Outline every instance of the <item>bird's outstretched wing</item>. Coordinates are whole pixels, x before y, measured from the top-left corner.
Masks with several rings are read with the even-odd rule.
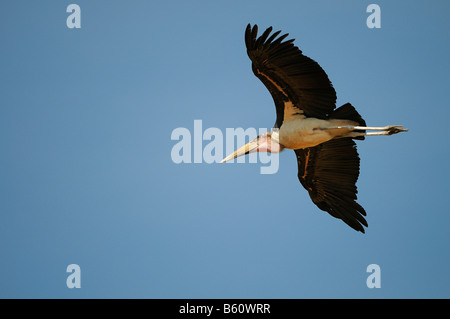
[[[285,107],[289,106],[297,112],[306,116],[324,119],[334,110],[336,101],[336,93],[327,75],[317,62],[303,55],[301,50],[293,44],[294,39],[283,41],[289,34],[285,34],[277,37],[281,31],[274,32],[269,38],[272,28],[271,26],[257,39],[258,28],[256,24],[252,27],[248,24],[245,34],[245,42],[248,55],[252,62],[252,69],[255,75],[260,79],[270,92],[275,102],[277,113],[277,121],[274,127],[281,127],[285,114]],[[293,113],[291,109],[289,114]]]
[[[356,202],[357,196],[357,189],[356,184],[359,174],[359,168],[360,160],[357,151],[355,142],[349,138],[342,138],[329,141],[314,147],[310,148],[295,150],[298,163],[298,177],[302,185],[307,189],[312,200],[320,209],[325,211],[337,218],[341,219],[352,228],[358,231],[365,232],[363,225],[367,227],[367,221],[363,218],[366,214],[365,210]]]

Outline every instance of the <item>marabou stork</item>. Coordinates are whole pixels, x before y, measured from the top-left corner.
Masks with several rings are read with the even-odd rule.
[[[276,123],[271,131],[260,135],[255,139],[222,160],[224,162],[252,152],[279,152],[286,148],[293,149],[297,156],[298,168],[298,178],[303,186],[309,193],[312,200],[320,209],[341,220],[357,231],[365,232],[364,226],[368,227],[364,208],[356,202],[357,196],[356,182],[358,178],[360,161],[354,139],[361,140],[370,135],[390,135],[405,131],[402,126],[367,127],[365,121],[349,102],[336,109],[336,93],[324,70],[313,60],[303,55],[301,50],[293,44],[294,39],[284,41],[288,34],[278,36],[281,31],[273,32],[271,26],[257,39],[258,27],[248,24],[245,33],[245,42],[248,56],[252,62],[253,73],[260,79],[272,95],[276,108]]]

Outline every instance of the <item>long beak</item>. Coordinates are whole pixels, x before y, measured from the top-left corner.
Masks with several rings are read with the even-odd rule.
[[[257,139],[254,140],[248,143],[232,153],[222,160],[220,163],[223,163],[249,153],[256,149],[258,146],[258,144]]]

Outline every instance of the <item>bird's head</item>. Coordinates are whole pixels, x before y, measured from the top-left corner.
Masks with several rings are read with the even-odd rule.
[[[235,151],[222,160],[221,163],[225,162],[250,153],[259,152],[277,153],[281,152],[284,148],[279,142],[279,134],[278,130],[272,130],[272,131],[261,134],[256,138]]]

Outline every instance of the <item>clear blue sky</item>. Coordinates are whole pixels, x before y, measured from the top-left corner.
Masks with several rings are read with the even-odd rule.
[[[174,1],[74,1],[1,1],[0,14],[0,297],[5,298],[382,298],[450,298],[449,251],[449,90],[449,1]],[[171,161],[172,131],[179,126],[193,130],[194,120],[200,119],[204,128],[270,128],[275,120],[275,110],[269,93],[252,73],[242,37],[248,22],[289,32],[301,49],[324,68],[338,93],[338,106],[351,101],[370,125],[403,124],[410,132],[389,137],[372,137],[357,143],[361,160],[359,200],[368,213],[369,228],[364,236],[318,209],[298,181],[295,154],[288,150],[281,154],[279,172],[272,175],[259,175],[260,164],[176,164]],[[372,2],[381,6],[381,29],[368,29],[366,7]],[[81,29],[68,29],[66,8],[71,2],[81,6]],[[81,267],[81,289],[66,288],[67,266],[74,263]],[[381,288],[370,289],[366,286],[368,264],[381,266]]]

